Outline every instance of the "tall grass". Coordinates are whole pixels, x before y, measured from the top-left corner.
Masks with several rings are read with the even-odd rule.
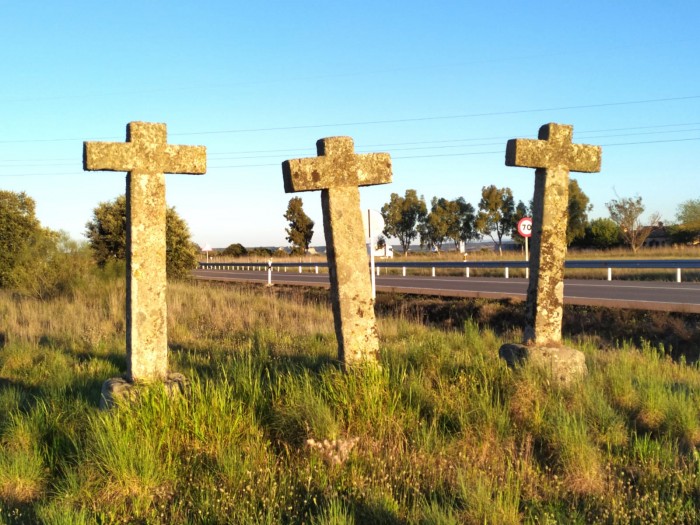
[[[700,368],[671,360],[651,345],[603,350],[582,342],[591,374],[583,383],[566,390],[549,383],[545,374],[529,369],[509,370],[497,356],[501,340],[488,328],[472,322],[441,331],[402,315],[380,317],[381,369],[342,371],[337,362],[333,324],[325,293],[191,283],[171,283],[168,294],[171,367],[189,378],[187,394],[173,400],[156,384],[136,401],[103,413],[97,409],[101,382],[124,371],[123,283],[108,279],[75,295],[43,301],[3,293],[0,298],[4,343],[0,351],[0,524],[41,523],[290,523],[337,524],[570,523],[694,523],[700,520]]]

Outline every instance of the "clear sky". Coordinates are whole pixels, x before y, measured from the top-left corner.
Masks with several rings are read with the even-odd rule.
[[[167,200],[189,224],[194,242],[222,248],[238,241],[246,246],[286,245],[284,212],[291,196],[284,193],[280,163],[286,159],[315,156],[315,141],[325,136],[353,136],[357,152],[389,152],[393,157],[393,184],[360,189],[363,207],[378,209],[395,193],[413,188],[426,197],[464,198],[476,207],[483,185],[512,187],[516,200],[529,201],[533,192],[534,170],[504,167],[505,144],[508,138],[535,138],[542,123],[555,122],[574,125],[574,142],[603,145],[602,173],[574,175],[594,206],[590,218],[607,216],[605,203],[616,197],[641,196],[649,214],[658,211],[666,222],[673,222],[679,202],[700,196],[700,30],[700,3],[696,0],[488,1],[262,1],[258,2],[129,0],[107,2],[69,1],[59,2],[2,2],[0,12],[2,81],[0,85],[0,189],[25,192],[35,199],[41,224],[80,239],[96,205],[125,192],[125,174],[82,171],[82,140],[125,141],[125,125],[131,121],[166,122],[170,143],[207,146],[209,171],[203,176],[167,175]],[[301,194],[306,212],[317,222],[313,245],[324,245],[319,192]]]

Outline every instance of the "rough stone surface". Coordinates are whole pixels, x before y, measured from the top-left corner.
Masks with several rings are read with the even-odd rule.
[[[119,377],[115,378],[111,378],[104,382],[101,390],[100,409],[107,410],[122,402],[130,402],[136,400],[147,384],[130,382],[126,377]],[[187,381],[184,375],[177,373],[171,373],[166,375],[165,379],[162,384],[168,396],[171,397],[184,393],[187,385]]]
[[[286,193],[305,191],[321,190],[324,225],[328,258],[335,329],[339,348],[339,360],[346,365],[376,362],[378,354],[378,341],[368,264],[358,186],[391,183],[391,160],[389,154],[383,153],[358,155],[354,153],[353,140],[349,137],[332,137],[319,140],[317,144],[318,157],[285,161],[282,165]]]
[[[506,151],[506,165],[536,168],[533,207],[533,223],[530,262],[530,276],[526,306],[526,316],[525,341],[541,345],[560,343],[563,312],[563,276],[566,251],[566,232],[568,220],[568,194],[569,172],[598,172],[601,166],[601,147],[572,143],[573,126],[549,123],[539,129],[539,140],[515,139],[508,141]]]
[[[162,380],[167,374],[167,333],[166,282],[166,230],[165,173],[203,174],[206,170],[206,149],[202,146],[176,146],[167,144],[166,124],[132,122],[127,125],[127,143],[84,142],[84,170],[126,171],[127,227],[127,292],[126,315],[127,377],[129,382]]]
[[[510,367],[521,366],[527,364],[541,368],[551,374],[553,382],[565,386],[570,385],[583,378],[587,373],[587,368],[584,354],[577,350],[561,345],[555,346],[546,346],[515,344],[504,344],[499,350],[499,356],[505,360]]]

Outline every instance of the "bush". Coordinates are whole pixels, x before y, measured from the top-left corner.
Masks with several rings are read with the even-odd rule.
[[[230,245],[221,252],[220,255],[228,256],[233,257],[238,257],[247,255],[248,251],[243,245],[239,243],[235,243]]]
[[[604,218],[601,218],[592,220],[586,228],[586,232],[584,238],[576,244],[582,247],[591,247],[601,249],[607,249],[618,246],[622,244],[622,240],[620,236],[620,229],[618,225],[610,219]]]
[[[126,198],[123,194],[112,201],[100,203],[93,211],[93,219],[86,224],[86,236],[93,252],[94,260],[102,267],[110,260],[124,260],[126,256]],[[168,278],[180,278],[187,277],[192,269],[196,268],[198,248],[191,240],[187,224],[176,212],[174,208],[168,208],[166,212],[166,270]]]

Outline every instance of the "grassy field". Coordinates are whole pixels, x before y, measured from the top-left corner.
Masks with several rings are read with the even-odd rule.
[[[95,282],[68,296],[42,301],[0,292],[0,524],[160,523],[165,524],[339,524],[688,523],[700,523],[700,369],[644,342],[637,347],[622,343],[601,349],[596,338],[582,334],[569,343],[585,352],[590,373],[584,383],[563,391],[534,369],[509,370],[497,356],[501,342],[520,340],[519,328],[503,326],[496,332],[477,318],[467,318],[446,328],[429,327],[410,311],[380,315],[381,369],[341,371],[334,360],[336,345],[325,292],[226,286],[206,283],[172,283],[168,291],[171,367],[191,379],[187,395],[171,400],[155,386],[134,403],[105,413],[97,410],[101,382],[125,370],[123,284],[114,279],[94,277]]]

